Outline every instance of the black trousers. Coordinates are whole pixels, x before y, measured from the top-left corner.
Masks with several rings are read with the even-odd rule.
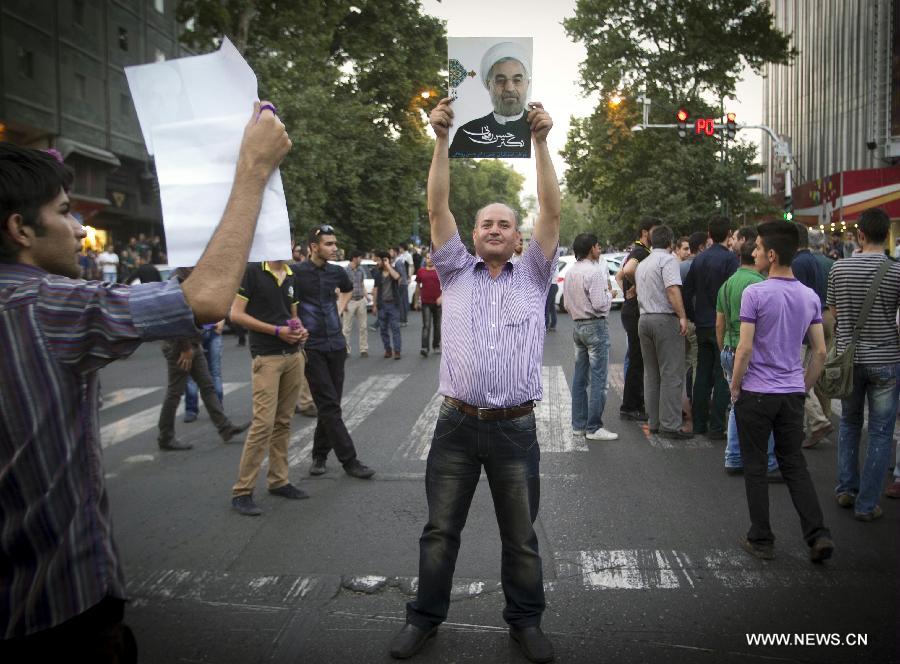
[[[621,411],[639,411],[644,410],[644,396],[643,392],[644,370],[640,339],[638,332],[639,310],[636,298],[625,302],[621,311],[621,319],[628,338],[628,369],[624,378],[623,394]]]
[[[130,628],[122,622],[124,615],[124,600],[107,597],[88,610],[55,627],[23,637],[0,641],[0,660],[6,664],[79,661],[101,664],[133,664],[137,662],[137,650],[135,638]]]
[[[734,407],[740,446],[743,459],[745,487],[751,523],[747,538],[758,545],[767,546],[774,544],[775,537],[770,527],[767,470],[767,449],[769,436],[774,432],[774,450],[781,473],[787,486],[794,506],[800,518],[804,540],[811,547],[819,537],[831,535],[824,523],[823,514],[801,448],[804,437],[804,406],[805,394],[773,394],[742,391]]]
[[[436,349],[440,347],[441,341],[441,316],[442,310],[441,306],[435,303],[422,303],[421,306],[423,329],[422,327],[421,344],[422,350],[429,350],[429,342],[433,341],[432,348]],[[432,325],[433,327],[433,339],[430,339]]]
[[[352,439],[343,421],[341,404],[344,378],[344,366],[347,355],[346,349],[335,351],[323,351],[306,349],[306,362],[305,373],[318,413],[312,455],[314,459],[325,459],[333,448],[340,463],[346,464],[356,459],[357,455]]]

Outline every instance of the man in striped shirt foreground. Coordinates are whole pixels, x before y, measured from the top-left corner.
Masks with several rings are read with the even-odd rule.
[[[542,398],[541,369],[544,335],[543,307],[557,261],[561,198],[546,139],[553,122],[540,104],[532,104],[527,117],[531,129],[537,168],[539,213],[531,240],[519,263],[510,260],[520,235],[515,211],[501,203],[491,203],[477,212],[473,234],[476,256],[469,254],[462,242],[449,205],[448,131],[453,119],[450,99],[443,99],[429,117],[437,138],[428,181],[428,200],[434,265],[441,281],[443,310],[440,391],[444,398],[427,461],[426,484],[429,517],[420,540],[419,582],[416,599],[407,605],[407,623],[391,643],[391,655],[399,660],[413,656],[447,617],[454,569],[463,528],[483,466],[489,481],[502,543],[501,577],[506,603],[503,616],[528,660],[545,663],[553,659],[552,645],[539,628],[545,606],[541,562],[533,524],[539,508],[539,456],[533,402]]]
[[[78,256],[85,231],[71,215],[68,193],[72,174],[49,153],[0,144],[0,336],[5,357],[0,365],[0,567],[0,662],[53,661],[136,662],[136,647],[130,630],[122,623],[125,587],[112,529],[102,463],[98,421],[98,370],[113,360],[129,356],[143,341],[198,334],[197,325],[225,317],[247,260],[267,179],[292,146],[282,124],[273,113],[261,112],[258,102],[245,130],[229,202],[218,227],[192,275],[181,284],[171,281],[128,286],[81,280]]]

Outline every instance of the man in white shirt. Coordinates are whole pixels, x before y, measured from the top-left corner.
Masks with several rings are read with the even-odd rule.
[[[118,255],[114,253],[112,245],[107,245],[105,251],[99,254],[97,258],[97,262],[100,267],[102,274],[102,280],[105,282],[114,283],[117,279],[117,272],[119,261]]]
[[[577,261],[568,272],[564,284],[563,301],[574,322],[573,338],[575,347],[576,359],[572,385],[572,426],[574,436],[584,436],[589,440],[616,440],[619,435],[603,428],[602,415],[605,408],[610,344],[607,318],[611,303],[609,279],[605,260],[601,261],[601,251],[597,236],[591,233],[582,233],[572,242]],[[588,385],[590,385],[590,398],[588,398]]]

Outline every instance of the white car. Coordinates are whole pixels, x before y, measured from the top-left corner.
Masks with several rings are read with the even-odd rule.
[[[610,286],[612,290],[612,308],[620,308],[624,302],[624,295],[615,279],[615,275],[621,267],[621,261],[626,255],[622,254],[603,255],[601,258],[606,261],[608,270],[608,278]],[[565,312],[563,289],[566,274],[571,267],[576,261],[575,256],[571,255],[559,257],[558,269],[554,279],[558,287],[556,298],[556,304],[560,312]],[[614,258],[619,256],[623,257],[616,261]]]
[[[367,276],[364,279],[364,284],[366,291],[367,308],[370,310],[373,304],[372,293],[374,287],[374,275],[376,267],[376,262],[370,259],[361,259],[360,264],[363,268]],[[411,275],[408,287],[408,301],[411,306],[416,288],[416,280],[415,275]],[[345,269],[350,263],[346,260],[340,261],[329,261]]]

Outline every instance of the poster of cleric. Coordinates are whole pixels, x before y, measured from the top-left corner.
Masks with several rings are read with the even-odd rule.
[[[449,96],[453,99],[454,122],[450,129],[449,157],[462,158],[531,158],[530,126],[527,121],[528,104],[531,85],[533,47],[531,38],[452,38],[448,39]]]

